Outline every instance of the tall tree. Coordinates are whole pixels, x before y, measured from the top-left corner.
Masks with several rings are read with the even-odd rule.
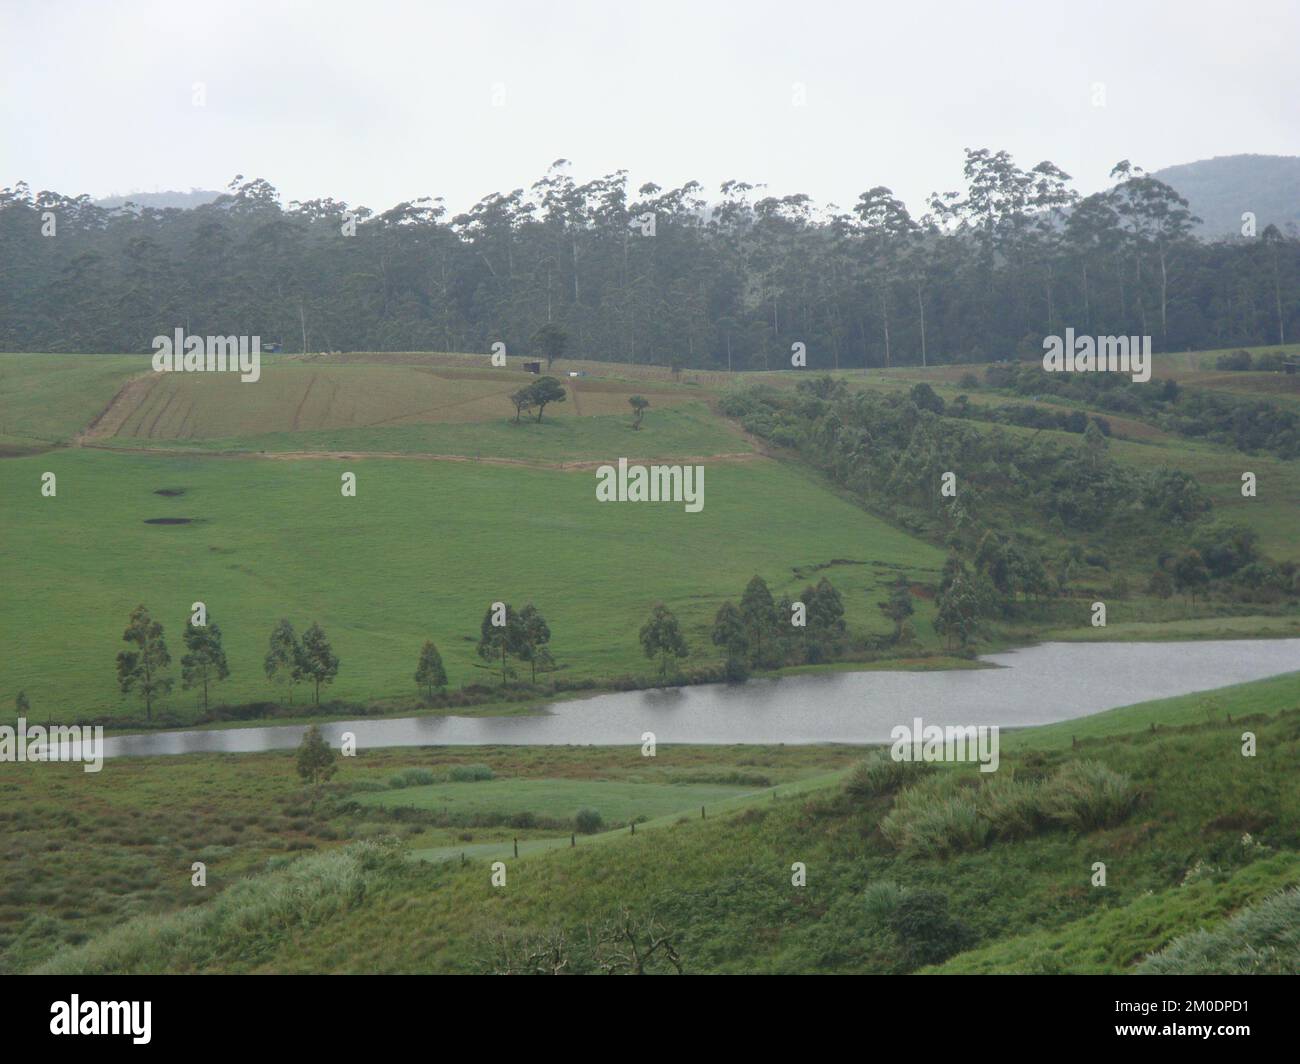
[[[494,603],[487,610],[481,623],[477,653],[485,662],[499,661],[501,668],[501,680],[503,687],[507,678],[507,663],[509,655],[522,656],[526,647],[524,634],[518,613],[508,604],[502,604],[500,609]]]
[[[208,711],[209,686],[230,676],[220,628],[209,615],[205,626],[187,623],[183,638],[187,652],[181,658],[183,688],[188,689],[198,687],[202,689],[203,711]]]
[[[764,660],[765,649],[769,648],[780,623],[773,598],[765,581],[760,576],[754,575],[746,586],[740,602],[739,612],[743,620],[747,646],[751,650],[754,662],[760,665]]]
[[[548,321],[532,336],[532,342],[539,348],[546,360],[548,371],[552,366],[554,361],[563,355],[568,341],[568,334],[560,325]]]
[[[687,656],[689,650],[676,616],[663,604],[658,602],[654,608],[650,620],[641,628],[639,636],[641,645],[647,658],[654,659],[657,655],[660,660],[660,677],[666,678],[671,661]]]
[[[522,656],[530,663],[532,683],[536,684],[536,672],[539,661],[545,665],[549,662],[549,652],[546,648],[551,638],[551,632],[546,620],[533,604],[529,603],[519,613],[520,641]]]
[[[441,656],[435,644],[431,641],[426,641],[423,645],[414,679],[417,684],[427,689],[428,696],[432,698],[434,688],[441,688],[446,686],[448,680]]]
[[[292,705],[294,687],[304,676],[303,652],[292,623],[287,619],[281,619],[271,633],[267,653],[264,660],[264,671],[268,680],[274,684],[286,684],[289,691],[289,700]]]
[[[319,706],[321,685],[333,682],[337,675],[340,663],[339,659],[333,652],[325,632],[318,623],[314,623],[303,633],[301,667],[302,675],[314,684],[314,702]]]
[[[171,658],[166,646],[162,625],[153,619],[145,605],[139,605],[132,612],[122,638],[134,646],[134,650],[120,652],[117,656],[117,671],[119,687],[124,694],[136,690],[145,701],[147,721],[152,719],[152,705],[155,698],[170,691],[174,683],[173,679],[164,675],[164,670],[170,666]]]
[[[745,621],[740,610],[734,603],[726,602],[719,609],[716,615],[711,633],[712,642],[726,651],[727,677],[733,680],[744,680],[746,671],[746,660],[749,650]]]

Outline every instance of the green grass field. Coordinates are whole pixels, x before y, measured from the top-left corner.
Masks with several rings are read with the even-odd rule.
[[[880,632],[889,626],[874,606],[896,566],[932,581],[943,554],[865,514],[792,469],[769,460],[706,463],[704,510],[687,514],[680,504],[597,503],[591,470],[561,471],[474,463],[393,460],[303,461],[133,455],[72,449],[0,462],[0,490],[5,493],[0,569],[7,590],[0,612],[12,643],[0,666],[0,691],[27,691],[38,719],[139,711],[116,691],[114,665],[129,611],[141,601],[163,622],[174,659],[192,602],[203,601],[223,632],[232,675],[216,696],[235,703],[273,697],[260,668],[271,628],[281,616],[301,629],[318,620],[343,663],[330,696],[358,700],[416,694],[413,676],[421,643],[431,637],[441,649],[452,685],[496,680],[475,655],[479,624],[490,602],[535,603],[551,622],[553,654],[565,679],[651,673],[635,637],[657,600],[666,602],[684,622],[694,662],[716,659],[707,628],[724,598],[738,598],[751,575],[762,574],[775,594],[800,592],[808,582],[792,570],[844,558],[863,564],[836,566],[830,575],[845,598],[849,623]],[[192,713],[196,696],[177,687],[167,705]],[[342,498],[339,477],[345,469],[357,475],[357,497]],[[57,497],[40,495],[41,473],[57,473]],[[190,517],[190,525],[148,525],[156,517]]]
[[[754,791],[753,787],[682,783],[668,784],[600,780],[496,779],[483,781],[412,786],[360,796],[362,806],[440,811],[455,815],[499,814],[505,816],[526,813],[554,820],[570,820],[580,808],[594,809],[610,824],[629,823],[641,817],[649,818],[688,811]]]

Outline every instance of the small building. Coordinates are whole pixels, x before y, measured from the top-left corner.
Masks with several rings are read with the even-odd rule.
[[[1285,373],[1289,375],[1295,375],[1300,367],[1300,362],[1294,361],[1287,361],[1283,363]]]
[[[523,367],[525,371],[534,374],[540,374],[541,370],[541,361],[528,361],[523,363]]]

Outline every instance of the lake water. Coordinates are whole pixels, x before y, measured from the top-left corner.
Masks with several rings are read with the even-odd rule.
[[[1221,687],[1300,669],[1300,639],[1139,643],[1049,643],[981,658],[1002,668],[927,672],[881,671],[827,673],[751,681],[741,685],[712,685],[617,693],[555,704],[537,715],[510,717],[435,716],[321,723],[322,734],[336,747],[343,732],[355,733],[360,748],[441,745],[640,745],[643,732],[653,732],[658,743],[731,744],[879,743],[888,741],[891,729],[921,716],[926,724],[1028,726],[1078,718],[1123,705]],[[209,752],[254,752],[297,747],[304,726],[261,726],[212,731],[163,732],[107,739],[105,757]]]

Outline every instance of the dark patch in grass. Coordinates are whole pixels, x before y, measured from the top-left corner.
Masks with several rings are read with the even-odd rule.
[[[187,489],[179,488],[161,488],[155,490],[153,493],[160,496],[169,497],[176,497],[184,495]]]
[[[152,525],[186,525],[192,523],[193,519],[189,518],[166,517],[158,518],[145,519],[144,523]]]

